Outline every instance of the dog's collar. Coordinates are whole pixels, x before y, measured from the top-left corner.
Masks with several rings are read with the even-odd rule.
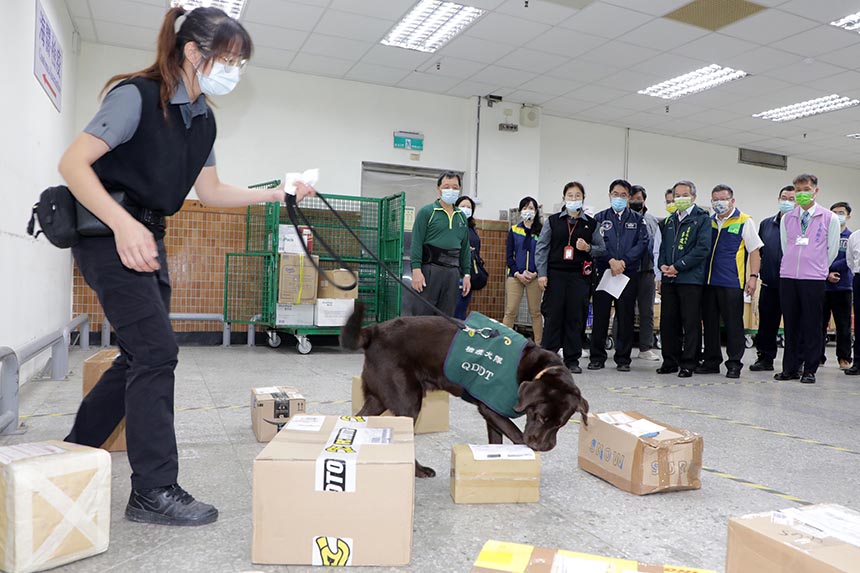
[[[556,366],[551,366],[544,369],[537,374],[534,378],[534,380],[538,380],[544,374],[550,370],[554,369],[555,368],[562,368],[562,366],[554,365]]]

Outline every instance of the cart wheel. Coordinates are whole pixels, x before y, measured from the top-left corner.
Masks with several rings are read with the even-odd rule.
[[[278,348],[282,344],[282,340],[280,336],[274,331],[269,331],[267,338],[267,344],[272,348]]]
[[[658,349],[662,349],[661,339],[660,335],[656,333],[655,332],[654,339],[654,348]]]
[[[784,335],[778,335],[777,338],[777,343],[780,348],[784,348],[785,346],[785,340]]]
[[[746,349],[750,349],[754,347],[754,343],[752,335],[748,334],[746,335],[745,336],[745,347]]]
[[[605,347],[607,350],[611,350],[614,346],[614,337],[608,336],[606,339],[605,343]]]
[[[298,337],[297,349],[300,354],[305,355],[309,354],[312,349],[312,345],[309,339],[304,336],[300,336],[302,337]]]

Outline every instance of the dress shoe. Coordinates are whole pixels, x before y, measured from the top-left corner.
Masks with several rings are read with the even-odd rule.
[[[720,372],[719,367],[707,367],[703,365],[700,365],[695,368],[694,372],[697,374],[719,374]]]
[[[678,372],[678,368],[676,367],[662,366],[655,371],[659,374],[670,374]]]
[[[850,367],[844,371],[845,374],[851,376],[856,376],[860,375],[860,364],[855,363],[855,364]]]
[[[604,363],[596,361],[590,361],[587,367],[590,370],[599,370],[604,368]]]
[[[619,364],[621,365],[617,365],[616,370],[620,372],[630,372],[631,368],[629,364]]]
[[[726,374],[726,378],[737,379],[741,376],[740,375],[741,369],[729,369]]]
[[[808,373],[803,373],[802,377],[800,378],[800,382],[804,384],[814,384],[816,381],[815,375],[814,373],[810,373],[806,372]]]
[[[148,489],[132,490],[125,512],[126,517],[129,521],[164,525],[187,526],[194,526],[207,524],[215,522],[218,517],[218,511],[214,506],[197,501],[176,483],[170,486]]]
[[[796,372],[791,373],[782,371],[775,374],[773,377],[774,380],[782,381],[795,380],[800,380],[800,374]]]
[[[773,361],[766,360],[762,359],[758,359],[754,364],[749,367],[750,371],[757,371],[755,372],[764,371],[774,371]]]
[[[567,366],[569,370],[572,374],[580,374],[583,372],[582,371],[581,367],[577,364],[573,364]]]
[[[847,360],[840,359],[838,362],[839,362],[839,366],[840,370],[847,370],[850,366],[851,368],[851,362]]]
[[[678,377],[681,378],[688,378],[692,377],[693,372],[689,369],[685,368],[681,368],[678,373]]]

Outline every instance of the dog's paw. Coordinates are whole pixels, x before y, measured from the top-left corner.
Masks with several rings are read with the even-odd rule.
[[[415,477],[422,478],[431,478],[436,476],[436,472],[431,468],[422,465],[416,462],[415,467]]]

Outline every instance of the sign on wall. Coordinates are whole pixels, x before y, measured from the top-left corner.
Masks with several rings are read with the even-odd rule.
[[[34,74],[59,113],[61,111],[62,103],[62,84],[63,54],[62,47],[46,14],[39,0],[36,1],[35,38],[34,61]]]
[[[409,150],[422,151],[424,139],[423,133],[403,131],[394,131],[394,148],[405,149]]]

